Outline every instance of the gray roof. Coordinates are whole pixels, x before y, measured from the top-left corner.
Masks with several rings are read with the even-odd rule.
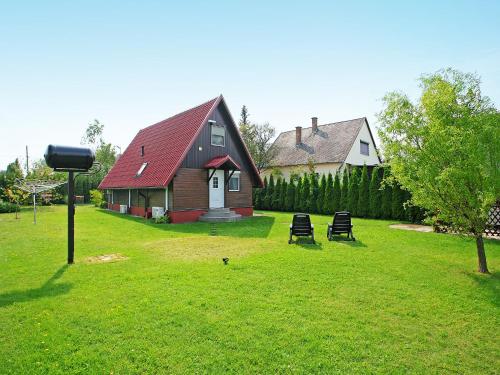
[[[271,166],[282,166],[305,165],[312,159],[316,164],[323,163],[339,163],[344,162],[362,126],[365,124],[366,117],[322,125],[318,125],[318,130],[315,134],[310,127],[306,128],[302,128],[302,143],[296,146],[296,129],[279,134],[272,146],[277,151]]]

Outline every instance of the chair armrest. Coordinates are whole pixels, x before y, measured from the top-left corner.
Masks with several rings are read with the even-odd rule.
[[[314,229],[314,224],[311,224],[311,228]]]
[[[292,229],[293,228],[293,224],[290,224],[289,228]]]

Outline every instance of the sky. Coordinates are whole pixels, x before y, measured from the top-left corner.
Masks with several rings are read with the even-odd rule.
[[[376,115],[382,108],[381,99],[386,92],[399,90],[417,99],[419,93],[418,76],[447,67],[480,74],[483,94],[489,96],[498,108],[500,101],[500,1],[216,1],[16,1],[0,1],[0,170],[17,157],[23,162],[26,144],[32,160],[42,158],[47,144],[79,145],[88,123],[96,118],[105,125],[104,138],[124,150],[138,130],[219,95],[223,94],[235,119],[239,117],[241,106],[247,105],[252,122],[269,122],[278,132],[292,129],[296,126],[310,126],[311,116],[318,116],[320,124],[366,116],[372,127],[377,127]]]

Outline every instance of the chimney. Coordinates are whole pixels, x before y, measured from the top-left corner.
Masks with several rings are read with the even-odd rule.
[[[318,128],[318,118],[316,117],[312,117],[312,132],[315,133],[317,132]]]
[[[296,126],[296,145],[298,145],[302,143],[301,139],[301,135],[302,127],[300,126]]]

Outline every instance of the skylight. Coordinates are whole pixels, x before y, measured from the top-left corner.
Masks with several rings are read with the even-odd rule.
[[[147,162],[146,162],[142,164],[136,175],[136,177],[142,176],[141,175],[148,164]]]

